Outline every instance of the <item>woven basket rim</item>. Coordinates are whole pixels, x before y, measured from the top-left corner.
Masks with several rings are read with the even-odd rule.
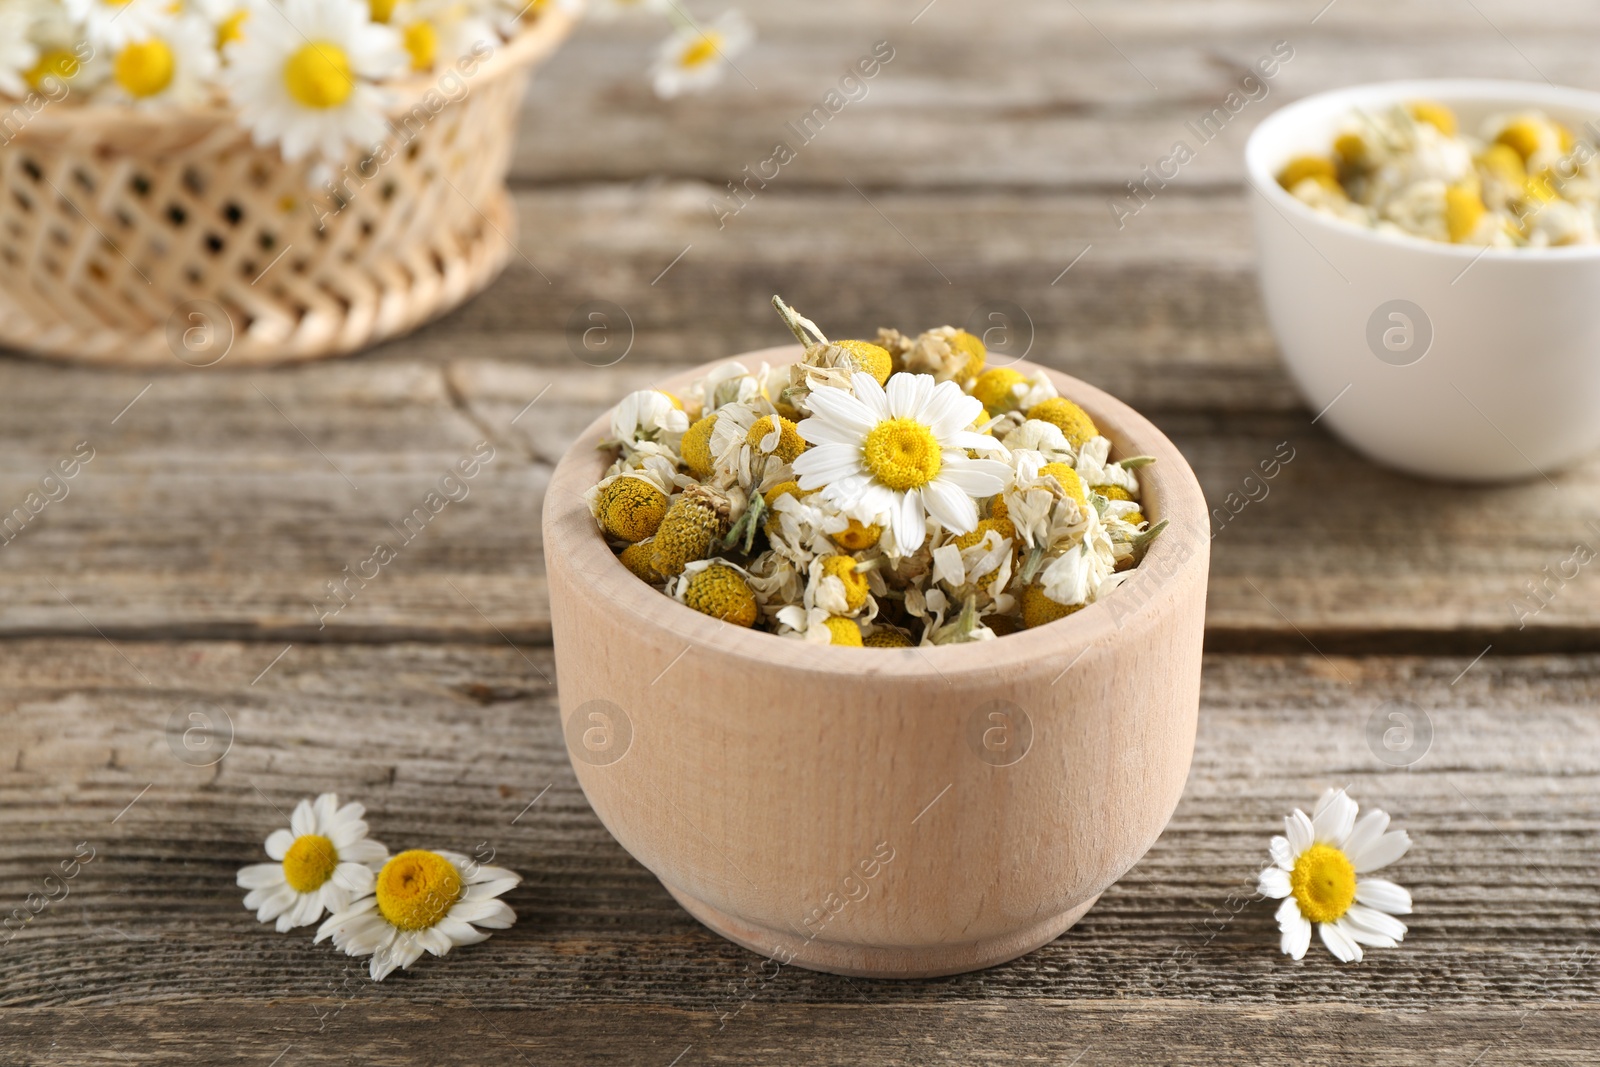
[[[35,138],[46,139],[115,131],[120,138],[144,130],[171,131],[190,128],[197,133],[237,123],[237,111],[230,106],[208,105],[185,108],[157,109],[103,102],[78,106],[42,108],[8,143],[14,144]],[[528,66],[555,49],[575,27],[576,16],[558,7],[543,12],[538,19],[501,47],[470,77],[474,81],[497,78]],[[441,74],[417,74],[387,85],[394,98],[385,113],[392,118],[409,112],[430,91],[437,87]],[[240,133],[247,136],[248,131],[238,126]]]

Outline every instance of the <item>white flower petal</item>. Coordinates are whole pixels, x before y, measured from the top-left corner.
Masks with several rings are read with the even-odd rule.
[[[1275,915],[1278,922],[1281,935],[1280,946],[1282,952],[1297,960],[1303,959],[1309,945],[1312,930],[1311,923],[1302,916],[1294,899],[1290,897],[1285,899]]]
[[[1357,873],[1362,874],[1380,869],[1400,859],[1408,850],[1411,844],[1409,836],[1405,830],[1386,832],[1375,841],[1363,848],[1360,858],[1350,857]]]
[[[318,796],[314,801],[312,806],[313,814],[316,820],[317,832],[326,835],[334,827],[336,814],[338,810],[337,794],[325,793]]]
[[[1408,928],[1404,923],[1390,915],[1358,903],[1352,904],[1340,921],[1351,927],[1369,934],[1384,937],[1395,943],[1403,940]]]
[[[892,528],[897,546],[903,554],[910,554],[920,548],[926,537],[926,526],[922,500],[919,491],[914,489],[905,492],[890,513]]]
[[[317,833],[316,819],[310,802],[302,799],[294,808],[290,818],[291,830],[296,838]]]
[[[809,436],[820,423],[852,433],[858,438],[864,437],[881,419],[871,405],[845,390],[828,387],[811,390],[807,402],[815,414],[797,424],[797,430],[804,439],[812,443],[827,443]]]
[[[284,871],[281,863],[265,863],[247,866],[239,870],[236,877],[236,884],[243,888],[252,889],[282,885],[286,884]]]
[[[1319,923],[1319,933],[1322,941],[1332,954],[1342,962],[1359,962],[1364,958],[1361,946],[1353,940],[1335,923]]]
[[[286,855],[296,836],[288,830],[279,829],[272,832],[266,840],[265,845],[266,852],[273,860],[282,861]]]
[[[505,929],[513,925],[516,919],[515,912],[502,900],[497,899],[489,901],[463,902],[454,905],[448,914],[452,917],[476,926],[497,929]]]
[[[375,880],[375,875],[371,868],[359,862],[341,862],[336,867],[331,879],[332,883],[349,892],[362,895],[372,891]]]
[[[885,387],[889,417],[914,419],[926,423],[920,414],[932,396],[936,382],[931,375],[901,373],[890,377]],[[856,393],[860,394],[860,386],[858,382]]]
[[[1322,799],[1312,820],[1315,841],[1342,849],[1350,834],[1359,806],[1342,790],[1336,790]]]
[[[1290,815],[1285,817],[1285,832],[1292,853],[1296,858],[1314,843],[1315,836],[1311,819],[1298,808]]]
[[[852,385],[854,394],[867,408],[871,415],[872,425],[893,417],[884,389],[872,375],[861,372],[857,372],[852,375]]]
[[[928,514],[948,531],[957,534],[970,532],[977,527],[978,515],[973,498],[941,477],[922,487],[922,500]]]
[[[829,443],[815,445],[796,458],[792,467],[802,489],[810,490],[838,482],[846,478],[863,474],[860,445]]]
[[[1362,904],[1393,915],[1411,914],[1413,903],[1412,898],[1409,892],[1400,886],[1388,880],[1375,878],[1358,878],[1355,891],[1355,900]]]
[[[1259,877],[1258,888],[1263,895],[1273,899],[1282,899],[1289,896],[1291,892],[1291,885],[1288,872],[1277,866],[1271,866],[1262,870]]]
[[[1286,872],[1293,869],[1295,857],[1286,838],[1280,835],[1274,835],[1269,844],[1269,851],[1272,858],[1277,865]]]
[[[489,939],[490,934],[450,915],[445,915],[436,925],[435,929],[449,938],[452,943],[457,946],[477,944]]]
[[[1389,823],[1389,816],[1380,809],[1370,809],[1357,820],[1343,848],[1352,863],[1358,863],[1360,857],[1368,846],[1383,834]]]
[[[495,899],[520,884],[520,877],[513,875],[507,878],[497,878],[486,881],[471,883],[465,887],[460,899],[467,901],[481,901]]]

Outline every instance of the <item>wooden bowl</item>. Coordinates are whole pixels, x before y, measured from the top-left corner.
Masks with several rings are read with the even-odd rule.
[[[1170,440],[1127,405],[1076,379],[1049,371],[1060,391],[1086,408],[1121,457],[1147,453],[1159,461],[1142,469],[1144,512],[1171,522],[1133,578],[1100,602],[1047,626],[982,643],[934,648],[872,649],[823,646],[736,627],[694,612],[640,581],[612,556],[581,497],[611,460],[597,448],[608,418],[597,419],[558,464],[546,496],[543,525],[562,719],[572,765],[590,803],[612,835],[695,917],[722,936],[782,962],[847,975],[908,978],[966,972],[1014,959],[1065,932],[1157,840],[1180,797],[1192,755],[1199,694],[1209,542],[1206,504],[1192,472]],[[735,356],[750,367],[799,359],[798,345]],[[710,364],[661,385],[672,390],[707,372]]]

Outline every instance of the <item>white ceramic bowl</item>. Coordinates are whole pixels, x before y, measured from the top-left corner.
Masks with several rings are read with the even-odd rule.
[[[1600,94],[1545,85],[1482,80],[1386,82],[1323,93],[1292,103],[1269,116],[1252,134],[1245,151],[1262,289],[1269,320],[1290,373],[1312,411],[1352,447],[1376,461],[1416,474],[1454,480],[1489,481],[1531,477],[1576,460],[1600,444],[1600,246],[1491,250],[1374,233],[1313,211],[1282,190],[1274,178],[1288,160],[1300,154],[1329,155],[1339,122],[1356,109],[1376,109],[1423,98],[1454,108],[1467,132],[1492,113],[1537,108],[1594,141],[1600,118]]]

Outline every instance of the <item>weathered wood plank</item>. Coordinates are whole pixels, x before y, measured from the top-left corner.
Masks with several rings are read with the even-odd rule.
[[[1574,3],[1341,0],[1323,12],[1327,0],[1129,3],[1032,0],[996,8],[940,2],[912,22],[926,0],[814,4],[743,3],[761,35],[757,44],[720,88],[708,96],[656,101],[643,74],[660,30],[656,21],[585,26],[540,73],[530,89],[514,171],[520,182],[566,183],[654,174],[701,179],[720,186],[770,157],[779,139],[797,151],[778,182],[862,186],[1119,188],[1183,139],[1200,151],[1178,180],[1182,184],[1239,183],[1243,174],[1239,154],[1249,130],[1274,107],[1308,93],[1361,82],[1420,77],[1475,76],[1595,87],[1600,82],[1586,41],[1600,26],[1592,6]],[[894,47],[894,59],[807,144],[786,129],[820,103],[847,69],[882,39]],[[1205,148],[1186,126],[1222,104],[1244,74],[1279,41],[1287,41],[1294,55]]]
[[[1593,1057],[1600,1008],[1593,839],[1600,823],[1600,657],[1447,659],[1209,656],[1196,756],[1185,798],[1163,838],[1071,933],[1022,960],[975,976],[884,984],[771,968],[695,924],[605,832],[586,805],[563,754],[545,651],[441,645],[297,646],[267,670],[273,651],[256,643],[119,643],[89,639],[0,643],[0,899],[21,901],[41,875],[87,841],[96,851],[61,900],[0,949],[0,993],[7,1048],[33,1062],[54,1039],[72,1062],[109,1047],[134,1056],[195,1047],[223,1011],[267,1061],[292,1042],[306,1059],[375,1055],[411,1022],[449,1011],[480,1038],[480,1011],[540,1062],[581,1062],[594,1052],[542,1043],[552,1034],[615,1043],[632,1058],[670,1042],[662,1064],[693,1042],[707,1058],[774,1055],[801,1014],[824,1006],[817,1043],[794,1046],[827,1058],[833,1039],[885,1040],[884,1054],[983,1058],[964,1033],[980,1018],[1042,1062],[1066,1062],[1088,1043],[1112,1063],[1177,1026],[1193,1030],[1167,1063],[1219,1042],[1237,1054],[1304,1040],[1306,1018],[1342,1028],[1295,1061],[1312,1063],[1358,1032],[1351,1062],[1419,1062],[1422,1032],[1440,1049]],[[509,899],[522,918],[511,932],[373,988],[327,947],[258,927],[240,905],[233,877],[296,798],[331,789],[366,802],[374,834],[391,845],[486,846],[527,880]],[[1345,968],[1318,950],[1298,965],[1277,955],[1270,903],[1252,899],[1251,882],[1282,813],[1332,783],[1390,811],[1417,842],[1394,872],[1418,900],[1406,945]],[[196,699],[229,714],[233,746],[218,766],[192,767],[175,759],[164,729],[171,715]],[[1434,730],[1430,751],[1408,769],[1381,763],[1367,743],[1367,719],[1389,700],[1412,701]],[[488,1040],[485,1061],[508,1055]]]

